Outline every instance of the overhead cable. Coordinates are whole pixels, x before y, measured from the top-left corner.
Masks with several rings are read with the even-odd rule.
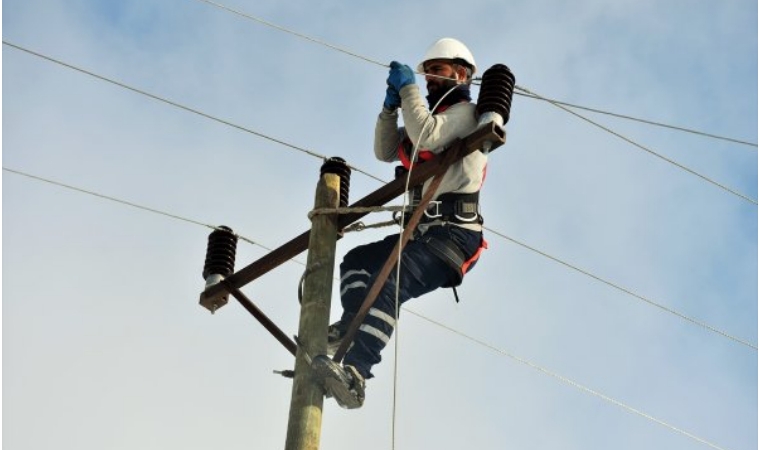
[[[388,67],[388,64],[332,44],[295,31],[233,8],[221,4],[210,0],[195,0],[230,12],[244,18],[309,41],[318,44],[345,54],[383,67]],[[526,93],[515,93],[518,95],[522,95],[526,97],[558,104],[625,119],[647,124],[699,135],[705,137],[722,140],[749,146],[758,147],[758,144],[745,141],[704,132],[683,127],[671,125],[621,114],[615,113],[554,100],[539,96],[526,90]],[[479,78],[474,79],[476,85]]]
[[[214,117],[209,114],[193,109],[172,101],[164,99],[158,96],[91,72],[72,65],[38,53],[5,41],[3,44],[42,58],[49,61],[94,77],[162,102],[199,115],[232,127],[252,134],[321,159],[326,160],[325,156],[317,153],[271,137],[234,123]],[[711,331],[757,350],[757,346],[749,343],[719,330],[664,307],[636,294],[630,292],[602,279],[582,271],[582,272],[608,284],[662,309]],[[384,184],[384,180],[357,167],[348,165],[354,170],[378,181]],[[550,258],[574,269],[574,267],[555,258]],[[518,243],[502,234],[494,232],[498,235],[513,242]],[[530,249],[544,255],[549,256],[536,250]],[[584,116],[578,116],[586,120]],[[577,113],[571,111],[572,115]]]
[[[585,270],[499,232],[486,227],[483,228],[499,237],[540,255],[629,295],[659,309],[682,319],[690,323],[701,327],[713,333],[758,351],[757,345],[741,339],[665,306]],[[210,228],[217,229],[212,225],[186,218],[152,208],[147,207],[92,191],[14,169],[3,166],[2,170],[29,178],[97,197],[165,216]],[[238,236],[243,240],[260,247],[268,251],[272,251],[272,249],[242,236]]]
[[[534,99],[544,101],[577,109],[585,110],[591,112],[643,123],[649,125],[666,128],[674,130],[693,134],[714,139],[721,140],[757,148],[759,144],[733,138],[722,136],[688,128],[672,125],[631,116],[583,106],[580,105],[542,97],[531,93],[516,92],[515,94]]]
[[[389,66],[385,63],[377,61],[348,50],[326,42],[275,24],[260,18],[218,3],[208,0],[197,0],[227,11],[245,18],[275,29],[326,47],[348,55],[381,66],[386,67]]]
[[[141,205],[135,203],[99,193],[94,191],[81,188],[68,184],[53,180],[10,168],[2,166],[2,170],[11,173],[64,188],[128,206],[174,219],[205,227],[217,231],[219,227],[209,224],[170,213]],[[251,244],[265,249],[271,251],[272,249],[267,247],[244,236],[236,234],[238,238]]]
[[[428,322],[467,339],[476,344],[508,357],[585,392],[618,406],[628,411],[664,426],[670,429],[716,449],[723,450],[722,448],[705,440],[640,411],[623,403],[573,381],[563,376],[542,367],[523,358],[514,355],[490,344],[429,318],[406,307],[406,311]],[[213,229],[219,229],[209,224],[138,204],[52,180],[3,166],[4,171],[86,194],[174,219]],[[272,250],[267,247],[241,235],[237,235],[242,240],[265,249]],[[293,259],[291,260],[305,266],[302,262]]]
[[[736,337],[701,321],[693,318],[636,293],[617,284],[602,278],[592,273],[560,259],[529,245],[512,238],[494,230],[484,228],[502,238],[531,251],[545,257],[566,267],[596,280],[644,302],[661,310],[716,334],[753,349],[757,352],[758,346],[747,341]]]
[[[529,361],[515,356],[416,313],[412,312],[416,316],[457,334],[555,378],[563,382],[618,406],[628,411],[659,424],[701,443],[716,449],[723,450],[719,446],[649,415],[571,380],[541,367]],[[227,125],[325,160],[327,156],[321,155],[224,120],[124,84],[101,76],[7,42],[3,40],[3,44],[45,59],[163,102]],[[18,171],[3,167],[5,171],[35,179],[144,210],[209,228],[217,229],[217,227],[125,201]],[[687,320],[757,350],[757,347],[664,307],[575,267],[567,264],[540,251],[539,253],[616,288]],[[701,175],[632,141],[571,111],[567,111],[577,116],[676,166],[685,170],[729,192],[753,203],[757,202]],[[310,39],[318,43],[383,66],[386,65],[316,40]],[[757,146],[757,144],[696,132],[708,137],[727,140],[746,145]],[[531,96],[558,105],[563,103],[544,98],[517,86]],[[499,233],[500,236],[534,251],[535,250]],[[267,248],[247,238],[239,236],[243,240],[255,245]],[[666,126],[671,128],[694,133],[694,131],[678,127]],[[357,171],[380,181],[379,178],[357,169]],[[207,0],[199,0],[216,6],[224,7]],[[566,106],[589,109],[567,104],[562,104]],[[663,125],[641,120],[646,123],[663,126]],[[301,37],[308,38],[307,36],[296,34]],[[617,116],[632,119],[618,114]],[[270,26],[274,25],[264,22]]]
[[[515,89],[525,92],[542,99],[567,112],[607,132],[649,153],[654,156],[675,166],[733,195],[743,199],[755,205],[758,205],[757,200],[751,198],[687,167],[648,148],[616,132],[611,129],[600,124],[558,103],[540,96],[532,92],[525,88],[516,85]]]
[[[757,201],[710,178],[697,172],[638,143],[569,109],[560,103],[539,95],[521,86],[515,85],[515,89],[523,91],[531,97],[548,102],[573,115],[609,133],[610,133],[664,161],[669,163],[729,193],[745,200],[753,204],[758,205]],[[249,14],[234,9],[209,0],[197,0],[233,13],[240,16],[278,30],[318,44],[387,68],[387,64],[362,56],[358,54],[278,25]],[[672,127],[671,128],[678,129],[678,127]]]
[[[237,129],[276,143],[293,149],[323,160],[327,160],[327,156],[315,152],[270,136],[254,130],[214,116],[140,89],[131,86],[119,81],[103,76],[73,65],[9,42],[3,39],[3,44],[8,46],[65,67],[88,75],[123,88],[148,97],[217,122]],[[351,167],[355,171],[362,173],[373,179],[383,182],[381,178],[368,173],[357,168]]]
[[[146,96],[218,122],[241,130],[322,159],[324,161],[327,157],[309,150],[266,135],[246,127],[241,126],[178,103],[136,88],[56,59],[3,40],[3,44],[66,67]],[[541,98],[599,128],[610,133],[647,152],[724,190],[753,204],[758,205],[757,201],[707,177],[673,160],[661,155],[642,145],[559,104],[531,92],[525,88],[516,85],[515,88]],[[354,170],[382,182],[380,178],[355,167],[349,166]],[[206,2],[208,0],[197,0]]]
[[[434,320],[430,319],[407,308],[406,311],[428,322],[460,336],[488,349],[500,354],[571,386],[583,392],[594,396],[634,414],[665,427],[698,442],[718,450],[726,450],[720,446],[657,418],[640,410],[583,385],[568,378],[534,363],[526,359],[519,357],[479,339],[475,338]]]

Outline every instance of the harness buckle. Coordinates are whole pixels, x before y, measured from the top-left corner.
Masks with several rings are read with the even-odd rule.
[[[439,218],[443,215],[440,210],[440,206],[443,202],[439,200],[433,200],[429,202],[424,211],[425,216],[430,219],[434,219]],[[429,213],[429,212],[434,204],[434,214]]]
[[[468,223],[475,222],[479,220],[479,213],[475,213],[468,218],[458,215],[460,214],[455,214],[454,217],[463,223]]]
[[[479,210],[479,203],[473,202],[457,202],[455,210],[454,217],[461,222],[466,223],[474,222],[478,221],[480,217]],[[460,214],[465,214],[469,217],[464,216]]]

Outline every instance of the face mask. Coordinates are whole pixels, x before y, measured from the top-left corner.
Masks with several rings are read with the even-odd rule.
[[[452,87],[456,86],[456,82],[452,80],[441,80],[444,82],[439,84],[439,87],[426,96],[428,103],[430,109],[434,108],[437,103],[441,101],[439,107],[444,106],[449,106],[464,101],[471,101],[470,89],[469,85],[461,84],[447,95],[446,94]],[[445,94],[446,96],[442,101],[441,99]]]

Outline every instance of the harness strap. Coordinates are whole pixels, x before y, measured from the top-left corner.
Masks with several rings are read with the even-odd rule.
[[[407,170],[410,170],[412,163],[410,158],[413,147],[412,143],[409,137],[405,137],[399,144],[397,150],[398,156],[400,161]],[[423,149],[417,152],[417,161],[428,161],[435,158],[436,154],[431,151]]]
[[[487,249],[488,245],[485,239],[481,238],[480,245],[473,255],[468,258],[456,244],[451,240],[446,240],[428,235],[423,235],[420,239],[423,243],[427,244],[432,253],[449,265],[453,269],[456,274],[456,278],[442,287],[455,287],[461,284],[465,275],[475,264],[479,258],[483,250]]]
[[[464,263],[461,268],[462,276],[467,273],[478,260],[483,250],[487,249],[488,245],[487,241],[483,238],[481,238],[481,244],[473,255],[466,261]]]
[[[410,138],[407,136],[400,141],[397,149],[397,153],[400,161],[407,170],[410,170],[412,163],[411,158],[414,146]],[[415,163],[419,161],[428,161],[434,159],[437,155],[432,151],[424,149],[420,149],[417,154],[417,159]],[[451,105],[441,105],[433,112],[436,114],[446,111]],[[464,99],[459,102],[470,102]]]
[[[483,224],[483,219],[479,212],[479,191],[472,193],[446,193],[439,196],[437,200],[432,201],[427,205],[424,213],[423,222],[430,222],[436,220],[460,224],[474,223]]]

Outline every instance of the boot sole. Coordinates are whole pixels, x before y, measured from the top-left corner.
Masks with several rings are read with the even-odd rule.
[[[313,359],[312,368],[318,380],[330,396],[334,397],[338,404],[345,409],[355,409],[360,408],[363,404],[364,398],[363,393],[359,394],[349,388],[353,381],[347,377],[340,366],[329,358],[322,356],[318,356]]]

